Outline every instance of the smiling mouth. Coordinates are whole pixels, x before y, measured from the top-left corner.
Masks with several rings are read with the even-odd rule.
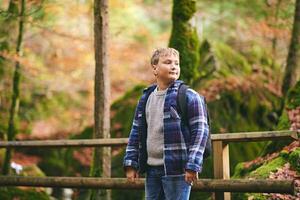
[[[174,75],[172,74],[176,75],[179,73],[175,72],[169,72],[169,74],[171,74]]]

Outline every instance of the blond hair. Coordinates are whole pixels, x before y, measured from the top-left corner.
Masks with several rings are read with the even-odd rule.
[[[152,55],[151,60],[151,66],[156,65],[158,63],[160,55],[161,56],[165,56],[173,54],[174,55],[179,57],[179,53],[176,49],[172,48],[159,48],[155,50]]]

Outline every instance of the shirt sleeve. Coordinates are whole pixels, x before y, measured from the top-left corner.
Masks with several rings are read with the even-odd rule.
[[[207,119],[207,113],[205,103],[203,98],[198,93],[191,89],[187,89],[187,113],[188,121],[190,129],[190,140],[188,156],[188,161],[186,165],[186,169],[191,170],[198,172],[202,172],[203,156],[209,132],[209,129]]]
[[[140,103],[139,102],[136,108],[134,117],[131,130],[130,132],[128,144],[127,145],[124,159],[123,164],[124,167],[132,167],[136,169],[138,169],[138,165],[139,147],[139,137],[138,132],[139,128],[138,117],[139,119],[138,107]]]

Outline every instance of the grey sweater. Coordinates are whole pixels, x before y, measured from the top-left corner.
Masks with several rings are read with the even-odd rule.
[[[164,140],[163,129],[163,114],[165,98],[167,90],[167,89],[163,91],[157,91],[157,87],[150,95],[147,101],[146,106],[146,110],[147,132],[147,149],[148,157],[147,164],[151,165],[152,166],[157,166],[162,165],[164,164],[163,155]]]

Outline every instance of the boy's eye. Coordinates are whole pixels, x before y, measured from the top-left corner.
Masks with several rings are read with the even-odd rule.
[[[170,64],[174,61],[171,60],[167,60],[162,63],[166,64]],[[178,66],[179,64],[179,62],[174,62],[174,64]]]

